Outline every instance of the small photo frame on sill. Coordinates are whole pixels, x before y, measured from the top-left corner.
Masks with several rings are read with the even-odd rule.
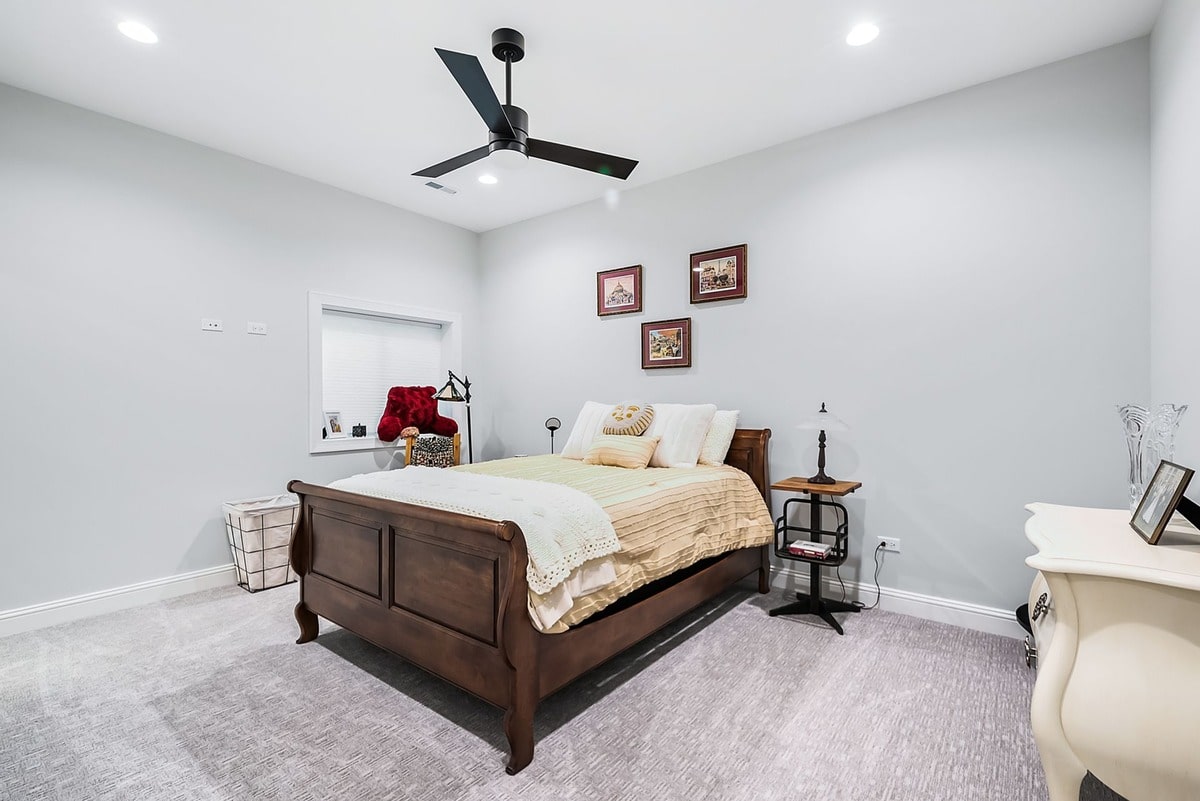
[[[737,246],[691,254],[690,261],[690,300],[692,304],[747,297],[747,246],[743,244]]]
[[[597,272],[597,316],[615,315],[642,311],[642,265],[634,265],[629,267]]]
[[[342,438],[347,438],[347,433],[345,427],[342,422],[340,411],[325,411],[323,414],[323,426],[327,432],[327,437],[331,439]]]
[[[642,369],[647,369],[691,366],[691,348],[690,333],[691,317],[671,320],[642,323]]]
[[[1167,461],[1161,461],[1132,517],[1130,524],[1149,544],[1153,545],[1157,543],[1181,500],[1194,472],[1193,470]]]

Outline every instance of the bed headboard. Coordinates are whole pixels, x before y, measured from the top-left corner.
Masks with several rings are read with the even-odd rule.
[[[737,429],[724,462],[745,472],[752,478],[770,510],[771,502],[768,460],[768,444],[771,434],[771,429]]]

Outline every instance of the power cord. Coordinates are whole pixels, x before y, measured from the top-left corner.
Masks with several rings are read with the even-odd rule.
[[[879,575],[882,565],[882,554],[884,550],[885,542],[880,542],[874,551],[874,559],[876,567],[874,573],[874,583],[876,591],[876,600],[869,606],[864,605],[861,601],[852,601],[850,604],[860,610],[871,610],[876,608],[880,601],[881,594],[879,582]],[[835,571],[842,591],[842,602],[846,601],[847,594],[844,582],[840,574],[840,565],[838,565]]]

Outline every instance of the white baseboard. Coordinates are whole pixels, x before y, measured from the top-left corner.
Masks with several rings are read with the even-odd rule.
[[[230,564],[21,608],[0,612],[0,637],[16,634],[213,588],[237,585],[234,565]],[[1011,611],[881,586],[880,609],[1018,639],[1026,636]],[[772,566],[772,586],[776,589],[807,589],[809,580],[808,569],[798,570],[788,566]],[[874,593],[874,585],[845,581],[848,597],[870,599]],[[825,578],[823,594],[827,597],[840,597],[840,586],[835,579]]]
[[[93,616],[121,610],[152,602],[219,587],[236,585],[235,565],[231,564],[194,571],[126,586],[0,612],[0,637],[16,634]]]
[[[1026,633],[1017,622],[1013,611],[885,587],[880,587],[879,609],[889,611],[1017,639],[1025,638]],[[806,590],[809,584],[808,568],[797,569],[789,566],[772,565],[772,586],[776,589]],[[875,595],[875,583],[866,584],[845,580],[847,599],[858,599],[870,603]],[[841,586],[836,579],[825,576],[823,580],[823,596],[836,599],[841,597]]]

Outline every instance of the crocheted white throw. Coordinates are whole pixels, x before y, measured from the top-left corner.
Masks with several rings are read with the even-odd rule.
[[[409,466],[401,469],[357,475],[330,483],[330,488],[442,509],[497,521],[510,520],[519,525],[524,535],[529,556],[527,579],[530,590],[544,595],[562,583],[575,568],[587,561],[616,553],[621,547],[609,516],[592,497],[576,489],[546,482],[468,473],[429,467]]]

